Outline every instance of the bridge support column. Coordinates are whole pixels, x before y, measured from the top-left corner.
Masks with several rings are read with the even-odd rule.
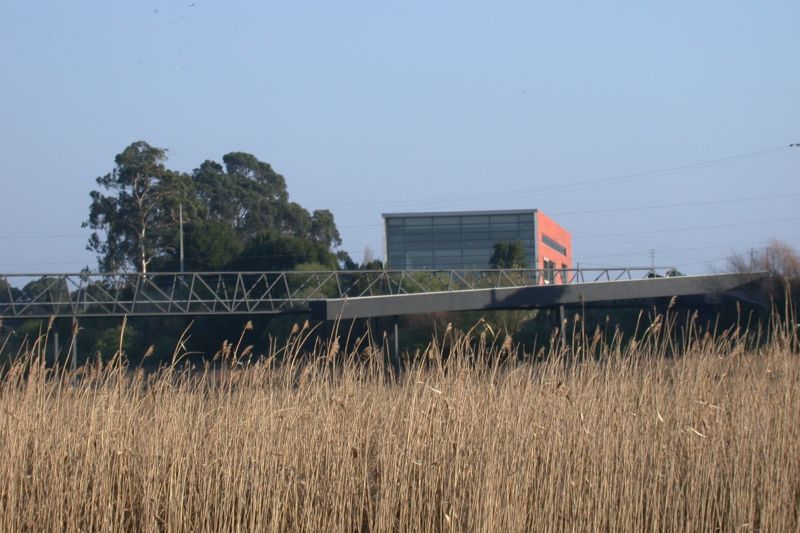
[[[375,317],[371,317],[366,319],[366,321],[370,344],[374,346],[379,343],[379,339],[382,337],[379,334],[379,318]]]
[[[398,317],[399,316],[395,315],[392,317],[393,333],[394,349],[393,364],[395,371],[399,373],[401,360],[400,354],[399,341],[399,334]]]
[[[398,315],[370,318],[368,321],[371,330],[371,334],[385,352],[384,361],[390,365],[397,375],[400,371],[401,364],[400,359],[399,334]]]
[[[58,332],[54,327],[53,332],[53,350],[52,363],[54,367],[57,365],[59,354],[60,349],[59,336]]]
[[[79,328],[79,321],[77,317],[73,317],[72,322],[72,329],[71,334],[72,334],[69,352],[68,353],[68,358],[72,357],[71,358],[71,368],[74,372],[77,368],[77,340]]]
[[[566,326],[565,322],[566,322],[565,308],[562,304],[559,307],[559,329],[561,338],[562,346],[566,349],[567,341],[566,330]]]

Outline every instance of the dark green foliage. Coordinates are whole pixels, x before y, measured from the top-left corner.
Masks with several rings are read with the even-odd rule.
[[[140,336],[136,328],[130,324],[126,324],[124,331],[121,323],[115,327],[106,328],[100,331],[91,346],[90,352],[92,357],[103,357],[107,358],[117,353],[122,348],[122,356],[129,358],[132,356],[137,358],[141,357],[142,344],[140,341]]]
[[[382,261],[378,259],[374,259],[361,265],[361,270],[383,270],[384,266]]]
[[[268,164],[260,161],[252,155],[241,152],[233,152],[223,156],[224,168],[218,163],[207,160],[192,174],[197,191],[197,195],[203,205],[205,216],[231,225],[240,237],[245,240],[268,228],[282,228],[287,225],[295,226],[292,231],[299,229],[307,233],[310,228],[310,215],[298,205],[289,202],[285,179]]]
[[[299,236],[307,236],[310,240],[311,236],[312,221],[310,213],[300,205],[295,202],[290,202],[281,206],[278,220],[272,226],[277,229],[280,234]]]
[[[190,176],[165,168],[167,151],[139,140],[115,157],[116,167],[111,173],[96,179],[101,190],[92,191],[89,218],[83,225],[94,229],[88,248],[97,252],[100,270],[175,271],[179,269],[179,206],[183,208],[185,269],[194,271],[241,270],[287,270],[304,263],[315,263],[334,269],[339,266],[331,249],[342,243],[332,212],[319,209],[311,213],[296,202],[289,201],[286,180],[268,164],[247,153],[233,152],[223,155],[223,164],[206,159]]]
[[[195,196],[193,183],[188,175],[169,170],[164,165],[167,150],[153,147],[142,140],[132,144],[115,157],[116,168],[111,172],[96,179],[97,185],[108,194],[98,190],[90,192],[91,201],[88,220],[82,225],[95,230],[86,247],[98,253],[99,268],[105,271],[136,270],[145,273],[153,260],[173,252],[176,244],[178,213],[179,204],[184,203],[184,210],[192,211],[192,200]]]
[[[341,245],[342,241],[339,233],[334,221],[334,217],[330,210],[324,209],[314,211],[311,217],[311,221],[310,236],[313,241],[329,247],[335,247]]]
[[[491,268],[500,269],[519,268],[523,268],[527,267],[527,262],[525,256],[523,247],[521,241],[500,241],[494,244],[493,253],[489,262]]]
[[[233,151],[223,157],[224,166],[208,160],[193,172],[193,177],[205,224],[213,223],[209,234],[195,241],[206,252],[200,252],[201,258],[191,263],[196,270],[203,264],[219,269],[254,271],[290,270],[303,263],[318,263],[329,269],[336,269],[338,265],[331,248],[342,244],[332,213],[326,210],[318,210],[312,214],[298,203],[289,201],[285,179],[268,164],[260,161],[251,154]],[[187,245],[187,260],[191,251]]]
[[[231,226],[217,220],[202,220],[184,226],[185,266],[186,271],[219,271],[226,270],[230,264],[238,258],[242,251],[242,244]],[[164,270],[178,271],[177,257],[172,257],[169,265]]]
[[[345,250],[341,250],[336,253],[336,257],[338,262],[341,269],[350,271],[359,269],[358,265]]]
[[[58,278],[47,276],[43,276],[38,279],[28,282],[19,294],[26,301],[42,301],[39,295],[43,293],[47,294],[45,301],[50,300],[67,300],[69,297],[66,285],[60,282]]]
[[[22,292],[18,289],[10,286],[4,278],[0,278],[0,303],[7,302],[11,300],[17,300]]]
[[[291,270],[301,263],[317,263],[324,266],[326,270],[337,269],[336,256],[326,246],[301,237],[290,235],[281,235],[273,231],[266,231],[253,238],[238,258],[232,264],[233,270],[252,271],[276,271]]]
[[[373,259],[360,264],[356,263],[346,251],[338,251],[336,254],[336,258],[339,263],[340,267],[344,270],[354,271],[359,270],[383,270],[384,266],[382,261],[377,259]]]

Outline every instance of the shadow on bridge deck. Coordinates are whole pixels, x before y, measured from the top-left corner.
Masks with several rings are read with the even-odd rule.
[[[545,285],[522,287],[496,288],[441,292],[357,297],[313,300],[309,303],[313,319],[327,320],[380,317],[453,311],[526,309],[547,307],[604,306],[623,304],[633,305],[675,297],[692,297],[695,303],[705,304],[718,302],[721,297],[727,296],[752,301],[752,295],[768,273],[754,273],[705,275],[632,280],[592,282],[567,285]]]

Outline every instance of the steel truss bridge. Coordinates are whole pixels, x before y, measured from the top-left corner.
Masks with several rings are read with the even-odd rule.
[[[344,302],[382,302],[379,309],[364,309],[362,316],[383,316],[406,313],[401,306],[398,313],[392,313],[392,303],[411,295],[439,298],[443,296],[486,294],[529,288],[565,288],[639,280],[674,279],[675,268],[666,267],[648,268],[624,268],[544,270],[529,269],[487,270],[409,270],[170,273],[92,273],[0,274],[0,320],[28,319],[141,316],[266,315],[315,312],[316,318],[331,319],[331,309],[340,309]],[[414,312],[425,312],[417,305]]]

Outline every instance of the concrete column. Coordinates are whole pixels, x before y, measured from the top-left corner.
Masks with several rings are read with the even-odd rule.
[[[58,332],[54,327],[53,332],[53,353],[52,362],[53,366],[56,366],[58,359],[60,349],[59,336]]]
[[[69,355],[71,355],[71,367],[74,372],[77,368],[77,351],[78,349],[77,340],[79,328],[79,322],[77,317],[73,317],[72,322],[72,335]]]
[[[392,320],[393,320],[393,328],[394,350],[394,356],[393,365],[395,370],[399,375],[401,364],[401,358],[399,344],[399,334],[398,317],[395,315]]]

